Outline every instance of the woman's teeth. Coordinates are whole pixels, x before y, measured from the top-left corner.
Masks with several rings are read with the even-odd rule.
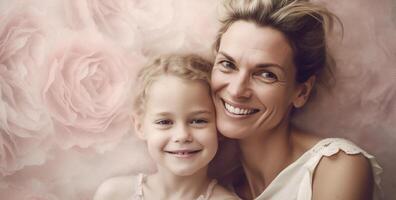
[[[247,115],[252,114],[258,112],[258,109],[248,109],[238,108],[224,102],[225,107],[227,111],[233,114],[240,115]]]

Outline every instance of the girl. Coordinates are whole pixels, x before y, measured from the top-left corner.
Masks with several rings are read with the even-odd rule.
[[[136,176],[129,176],[113,178],[104,182],[99,188],[95,196],[94,200],[122,200],[129,199],[144,200],[173,199],[199,200],[214,199],[238,199],[207,176],[208,163],[212,160],[216,153],[218,147],[217,134],[215,123],[215,111],[211,96],[209,82],[209,75],[211,63],[197,56],[190,55],[188,56],[164,56],[156,59],[150,64],[142,69],[138,77],[138,91],[135,101],[135,131],[140,138],[146,141],[149,153],[157,166],[157,173],[149,175],[140,174]]]

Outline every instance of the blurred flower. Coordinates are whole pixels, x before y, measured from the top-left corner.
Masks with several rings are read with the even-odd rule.
[[[51,132],[50,119],[42,105],[40,94],[40,76],[44,60],[48,46],[48,39],[42,26],[42,22],[34,10],[26,10],[0,16],[0,120],[0,175],[9,175],[22,168],[26,165],[36,165],[41,164],[45,161],[46,153],[50,145],[48,136]]]
[[[52,190],[51,183],[47,181],[43,181],[36,179],[31,179],[25,178],[24,182],[22,182],[18,184],[12,183],[8,183],[7,186],[1,187],[0,188],[0,197],[4,197],[8,200],[58,200],[59,198],[54,195],[50,190],[51,188]]]
[[[130,93],[132,76],[131,78],[130,66],[136,68],[137,60],[128,59],[114,47],[104,44],[102,45],[98,44],[99,39],[95,39],[93,43],[88,41],[96,36],[89,35],[85,36],[79,34],[77,40],[73,41],[65,47],[61,47],[52,60],[50,66],[50,70],[48,80],[43,94],[46,104],[53,119],[59,145],[65,148],[69,148],[73,146],[78,146],[83,148],[98,144],[105,149],[107,144],[115,143],[119,141],[123,135],[129,131],[130,123],[128,116],[129,109],[125,109],[126,101]]]
[[[65,1],[65,6],[64,7],[66,15],[66,20],[71,28],[75,30],[81,30],[90,28],[101,33],[122,46],[129,48],[140,48],[141,46],[140,33],[135,20],[127,8],[134,4],[134,1],[120,0],[86,0],[84,1]]]
[[[216,10],[219,3],[215,1],[191,1],[169,0],[149,0],[141,1],[135,0],[128,9],[128,13],[132,16],[137,25],[138,29],[141,32],[142,48],[146,55],[153,55],[175,53],[196,53],[208,57],[212,54],[211,46],[218,29],[218,23],[216,14]]]

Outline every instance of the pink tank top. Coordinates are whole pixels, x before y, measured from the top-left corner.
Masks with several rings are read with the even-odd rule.
[[[146,175],[143,174],[139,174],[138,177],[138,182],[136,186],[135,193],[131,199],[132,200],[144,200],[143,187],[144,182],[145,184]],[[206,193],[199,196],[196,200],[209,200],[216,185],[217,184],[217,180],[213,179],[208,186]]]

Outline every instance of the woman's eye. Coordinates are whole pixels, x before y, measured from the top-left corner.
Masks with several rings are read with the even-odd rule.
[[[264,82],[269,82],[271,83],[277,81],[278,79],[277,75],[271,72],[265,71],[266,72],[261,72],[258,74],[262,80],[266,81]]]
[[[224,61],[220,61],[219,63],[222,67],[223,70],[231,70],[235,69],[235,65],[233,63],[226,60],[222,60]]]

